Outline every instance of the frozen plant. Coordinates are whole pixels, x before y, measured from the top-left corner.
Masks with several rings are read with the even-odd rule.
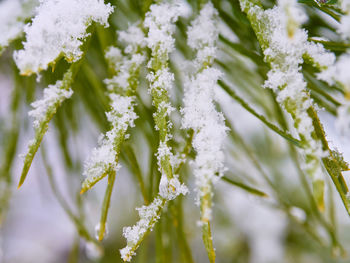
[[[24,163],[20,180],[18,188],[22,185],[26,177],[34,157],[43,139],[43,138],[49,127],[49,123],[63,102],[71,97],[73,93],[72,89],[70,87],[72,83],[73,79],[73,74],[72,70],[67,71],[62,80],[57,81],[54,85],[49,85],[49,87],[44,90],[44,95],[42,99],[36,101],[31,104],[34,109],[29,112],[29,116],[33,117],[34,119],[33,125],[35,130],[35,135],[34,139],[29,142],[28,149],[24,155]]]
[[[105,135],[101,135],[99,142],[99,146],[93,150],[91,155],[85,164],[84,174],[86,177],[82,185],[81,194],[86,191],[103,178],[108,175],[108,185],[104,204],[99,225],[98,239],[102,241],[106,227],[107,214],[113,186],[116,174],[120,167],[119,158],[123,141],[128,137],[127,131],[129,127],[134,127],[134,120],[138,117],[134,111],[135,101],[135,95],[137,88],[140,68],[145,58],[142,52],[144,47],[143,34],[142,30],[136,25],[132,25],[125,31],[119,31],[119,39],[127,44],[124,52],[129,55],[123,56],[118,48],[114,47],[110,47],[106,53],[106,57],[111,67],[116,74],[110,79],[105,80],[108,90],[111,110],[105,114],[112,128]]]
[[[118,260],[140,262],[250,262],[342,262],[350,244],[347,239],[349,220],[344,211],[350,214],[350,192],[342,172],[349,170],[350,92],[349,0],[215,0],[160,0],[156,1],[130,0],[2,0],[0,4],[0,237],[5,249],[0,249],[0,261],[57,261],[70,243],[69,262],[80,262],[82,252],[91,260],[111,262]],[[11,195],[17,178],[17,155],[25,149],[23,168],[18,187],[22,186],[33,162],[31,181],[25,185],[20,198]],[[30,215],[22,208],[22,199],[28,204],[36,194],[44,195],[45,207],[37,204]],[[26,229],[39,246],[28,248],[19,229]],[[57,213],[65,212],[71,224],[61,226]],[[46,197],[46,185],[50,188],[57,202]],[[55,235],[61,228],[73,236]],[[33,137],[28,146],[22,145],[28,136]],[[41,248],[54,247],[49,253]],[[52,131],[44,141],[49,126]],[[73,226],[77,232],[71,233],[69,226]],[[342,132],[334,134],[333,126]],[[5,217],[9,210],[11,222]],[[40,231],[36,231],[40,219]]]
[[[305,20],[305,15],[300,9],[296,1],[288,1],[280,0],[276,6],[272,9],[264,10],[250,0],[240,0],[242,9],[246,12],[254,28],[264,52],[265,61],[269,63],[271,69],[268,73],[264,87],[272,89],[277,95],[277,100],[293,119],[295,127],[299,135],[301,143],[301,150],[305,159],[304,170],[313,180],[314,195],[316,198],[320,209],[324,210],[324,184],[321,160],[328,155],[323,149],[321,141],[317,137],[310,111],[313,111],[313,103],[306,88],[307,84],[305,81],[300,67],[303,62],[304,55],[314,61],[316,65],[320,65],[324,62],[330,65],[335,58],[331,55],[329,60],[321,59],[327,54],[322,48],[307,42],[307,32],[299,27]]]
[[[195,73],[187,78],[189,79],[185,83],[185,87],[183,115],[183,120],[182,124],[184,128],[194,130],[194,135],[192,145],[197,154],[194,163],[194,175],[196,178],[196,184],[201,215],[200,224],[202,226],[204,243],[207,250],[210,262],[215,262],[215,252],[213,245],[210,224],[212,216],[212,207],[213,185],[224,172],[224,157],[223,148],[226,135],[226,129],[223,115],[216,110],[215,101],[215,89],[218,89],[217,81],[223,75],[220,71],[212,67],[217,52],[216,43],[218,40],[217,17],[217,12],[210,1],[202,7],[198,16],[192,23],[188,30],[188,45],[197,52],[194,62]]]
[[[82,57],[83,53],[80,47],[83,43],[82,40],[89,36],[87,29],[92,22],[97,22],[103,25],[108,26],[107,20],[113,9],[110,4],[104,4],[103,0],[42,0],[36,11],[36,15],[30,24],[25,27],[26,40],[23,44],[25,49],[14,52],[14,59],[22,75],[29,75],[33,73],[38,73],[43,70],[46,70],[50,64],[54,65],[55,60],[60,56],[64,56],[68,62],[76,62]]]
[[[147,13],[143,25],[149,30],[146,40],[147,45],[151,50],[151,57],[146,66],[151,70],[147,77],[150,84],[149,92],[152,96],[152,103],[155,108],[153,115],[155,123],[155,128],[159,133],[159,145],[157,153],[158,167],[161,177],[159,187],[159,193],[154,200],[149,206],[145,206],[139,210],[140,219],[136,225],[132,227],[124,228],[123,234],[127,241],[127,246],[120,250],[121,256],[124,261],[130,261],[136,250],[147,233],[152,231],[154,225],[158,220],[162,210],[168,201],[175,199],[178,195],[187,193],[187,188],[178,181],[178,175],[174,174],[175,169],[174,164],[174,156],[169,145],[169,141],[172,137],[170,130],[172,125],[169,119],[170,114],[173,110],[169,98],[169,92],[172,87],[174,78],[168,67],[169,53],[173,51],[174,47],[174,41],[173,36],[175,29],[175,23],[183,11],[179,2],[171,3],[162,3],[150,5],[150,11]]]

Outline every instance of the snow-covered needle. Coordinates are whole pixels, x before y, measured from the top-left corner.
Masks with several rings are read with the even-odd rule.
[[[151,49],[151,58],[148,63],[148,67],[151,72],[146,76],[150,84],[149,92],[152,94],[152,103],[155,108],[154,117],[156,128],[159,132],[160,141],[157,154],[158,164],[158,168],[161,174],[161,179],[159,187],[159,193],[150,205],[142,207],[139,211],[140,220],[135,226],[124,228],[123,234],[127,241],[127,246],[120,250],[121,256],[124,261],[130,261],[136,250],[146,235],[152,230],[154,225],[157,221],[163,208],[168,201],[174,199],[180,194],[187,194],[187,188],[179,182],[177,175],[174,175],[174,164],[176,160],[167,142],[172,138],[170,131],[172,125],[169,119],[169,115],[173,110],[169,100],[169,91],[172,87],[174,78],[168,67],[169,54],[174,48],[174,40],[172,36],[176,28],[174,24],[183,11],[178,2],[171,3],[165,2],[164,3],[154,4],[150,7],[150,11],[146,15],[144,22],[144,27],[148,29],[148,35],[146,39],[147,46]]]
[[[34,157],[49,126],[50,121],[64,101],[72,96],[73,92],[70,87],[73,81],[73,73],[71,69],[64,75],[63,80],[58,81],[53,85],[49,85],[48,88],[44,89],[44,93],[43,98],[32,103],[34,109],[28,113],[33,117],[34,121],[33,125],[35,130],[35,136],[33,140],[29,143],[27,152],[24,156],[24,165],[22,171],[21,177],[18,185],[18,189],[22,185],[26,177]]]
[[[89,189],[100,180],[108,175],[108,183],[102,208],[100,221],[97,226],[97,238],[101,241],[104,237],[107,228],[106,225],[109,206],[116,174],[120,167],[119,160],[119,156],[123,142],[128,137],[127,132],[128,128],[134,126],[134,120],[138,117],[134,111],[135,101],[135,93],[137,88],[140,68],[145,58],[142,53],[145,45],[144,39],[144,35],[140,27],[136,25],[131,25],[127,30],[118,32],[119,36],[119,40],[126,43],[125,56],[123,56],[121,51],[115,47],[110,47],[107,51],[105,55],[110,67],[116,73],[111,79],[105,79],[109,94],[111,110],[107,113],[107,118],[111,126],[111,130],[101,137],[99,142],[99,146],[93,150],[92,154],[86,162],[85,167],[84,174],[86,178],[83,183],[81,193]]]
[[[173,178],[169,181],[166,179],[161,179],[166,181],[161,182],[159,189],[159,194],[155,198],[152,203],[147,206],[143,206],[137,209],[139,214],[140,220],[134,226],[130,227],[123,227],[123,235],[127,241],[127,246],[120,250],[121,258],[125,261],[131,261],[132,256],[136,255],[135,251],[138,248],[142,241],[149,232],[152,231],[154,226],[159,219],[162,211],[167,202],[174,199],[181,194],[186,195],[188,191],[187,187],[179,182],[178,178]]]
[[[210,227],[213,191],[212,190],[213,184],[224,173],[224,159],[223,146],[226,135],[226,128],[223,115],[216,110],[215,105],[215,91],[218,87],[217,82],[222,74],[218,69],[211,68],[216,54],[216,43],[218,39],[217,12],[210,2],[203,6],[198,17],[192,23],[188,30],[188,43],[191,48],[195,50],[197,54],[194,62],[196,71],[185,83],[184,108],[182,109],[183,117],[182,124],[184,128],[194,130],[194,135],[192,145],[196,152],[196,156],[194,164],[194,172],[200,206],[201,216],[200,223],[202,226],[204,243],[207,250],[210,262],[215,262],[215,252],[213,245]]]
[[[72,95],[72,91],[70,87],[80,65],[77,61],[82,57],[84,53],[80,48],[83,39],[89,35],[86,31],[87,28],[93,21],[98,22],[107,26],[107,20],[109,15],[113,10],[110,4],[106,5],[100,0],[42,0],[36,11],[36,15],[31,24],[25,28],[26,38],[26,42],[23,43],[24,49],[14,53],[14,58],[17,65],[20,70],[21,74],[28,75],[44,70],[61,55],[65,56],[70,62],[74,62],[64,76],[62,81],[57,81],[55,85],[50,85],[44,92],[44,98],[32,104],[35,109],[29,113],[34,117],[35,138],[29,144],[27,153],[25,156],[24,165],[18,187],[22,185],[25,179],[34,157],[48,128],[49,123],[52,118],[64,100],[68,98]]]
[[[259,41],[263,49],[265,59],[270,65],[271,69],[268,73],[268,77],[263,87],[272,89],[277,95],[277,100],[281,105],[292,117],[294,122],[294,126],[299,134],[302,144],[302,153],[305,159],[303,167],[305,172],[313,179],[314,185],[314,193],[320,209],[324,209],[323,197],[324,185],[321,159],[327,155],[322,149],[321,141],[317,137],[313,125],[312,119],[309,115],[308,110],[314,105],[306,88],[306,83],[301,72],[301,65],[304,57],[311,59],[316,66],[325,67],[332,63],[332,61],[327,62],[327,57],[334,60],[334,56],[327,53],[318,45],[312,44],[307,41],[308,36],[306,31],[299,27],[305,21],[306,17],[295,0],[291,1],[287,0],[280,0],[276,6],[271,9],[264,10],[260,7],[249,0],[240,0],[241,6],[248,16],[257,35]]]
[[[83,183],[81,193],[89,189],[100,180],[110,173],[115,173],[120,169],[119,160],[119,155],[122,144],[125,139],[128,128],[134,126],[134,120],[138,117],[134,111],[135,99],[135,92],[138,85],[138,76],[140,67],[144,60],[144,55],[139,52],[144,46],[143,33],[141,29],[135,25],[131,25],[127,31],[119,31],[119,38],[127,44],[125,51],[130,57],[122,55],[120,50],[115,47],[110,47],[106,53],[106,57],[110,65],[116,73],[111,79],[105,79],[109,93],[111,110],[105,114],[111,126],[111,130],[101,137],[99,141],[99,146],[93,150],[91,155],[85,164],[84,174],[86,178]]]
[[[107,20],[114,8],[109,4],[104,4],[103,0],[42,0],[36,11],[36,15],[31,24],[26,26],[24,30],[26,34],[26,40],[23,44],[24,48],[14,53],[14,59],[22,75],[30,75],[34,73],[38,74],[41,70],[46,70],[50,64],[54,64],[57,58],[61,56],[65,57],[68,62],[75,62],[82,57],[83,52],[80,48],[82,44],[82,40],[88,36],[87,29],[92,22],[96,22],[106,26],[108,26]]]
[[[126,134],[128,127],[134,125],[134,121],[137,117],[134,111],[134,100],[132,97],[128,97],[116,94],[110,94],[111,106],[112,110],[107,113],[107,118],[113,128],[105,134],[107,135],[102,135],[99,140],[99,146],[93,150],[89,158],[85,164],[84,174],[86,177],[82,185],[81,193],[83,193],[89,189],[100,180],[113,171],[115,173],[120,169],[119,160],[119,155],[122,143]]]

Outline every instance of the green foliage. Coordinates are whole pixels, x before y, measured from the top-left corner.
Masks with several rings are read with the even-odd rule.
[[[139,118],[135,120],[135,128],[119,132],[113,145],[116,154],[114,162],[123,164],[134,183],[136,205],[150,205],[155,198],[160,200],[156,215],[150,221],[150,226],[135,244],[127,244],[131,248],[129,258],[140,248],[133,262],[205,262],[249,262],[252,252],[247,235],[239,229],[239,223],[233,222],[225,191],[242,192],[260,201],[262,206],[284,214],[288,223],[285,232],[285,247],[286,262],[306,262],[304,256],[310,254],[315,262],[343,262],[344,248],[350,244],[344,233],[348,234],[348,224],[343,229],[334,207],[341,198],[345,210],[350,215],[350,195],[343,172],[350,170],[349,165],[340,152],[331,148],[316,107],[335,117],[346,91],[340,84],[331,86],[317,78],[317,73],[324,69],[304,53],[301,71],[307,84],[307,95],[313,99],[314,106],[309,108],[308,113],[314,128],[313,138],[321,142],[323,151],[328,154],[320,160],[327,174],[327,179],[311,181],[301,168],[304,158],[296,151],[310,147],[301,135],[295,132],[299,122],[291,123],[290,116],[296,120],[294,103],[281,105],[272,91],[261,88],[273,61],[264,57],[264,51],[270,46],[265,35],[271,30],[261,17],[249,11],[255,4],[263,10],[274,5],[277,1],[229,0],[212,1],[218,12],[219,22],[226,28],[220,34],[218,44],[219,55],[212,65],[209,61],[202,68],[213,66],[222,70],[226,76],[218,82],[222,95],[229,103],[218,103],[216,107],[224,113],[229,136],[225,152],[228,170],[218,183],[202,190],[206,195],[200,197],[200,211],[213,206],[213,221],[200,222],[201,228],[196,228],[196,221],[200,219],[189,197],[180,196],[175,200],[167,200],[158,193],[162,170],[169,180],[180,174],[180,180],[193,188],[193,174],[189,163],[195,159],[196,153],[192,147],[194,131],[181,129],[180,110],[183,106],[183,83],[187,73],[183,62],[193,60],[195,53],[187,46],[187,27],[198,14],[201,6],[207,1],[187,1],[193,11],[192,17],[180,18],[176,25],[175,40],[176,50],[173,57],[148,48],[140,49],[151,63],[131,70],[127,91],[115,86],[114,93],[128,97],[135,96],[135,111]],[[118,214],[111,214],[110,208],[117,202],[112,194],[114,189],[125,183],[119,180],[119,172],[109,167],[92,181],[75,180],[83,173],[83,154],[72,141],[84,134],[93,137],[96,145],[98,139],[91,126],[99,132],[105,133],[112,128],[105,115],[111,108],[108,89],[102,81],[118,74],[106,59],[105,52],[109,46],[116,46],[122,50],[126,46],[117,37],[116,30],[126,30],[128,25],[143,20],[152,3],[161,1],[118,0],[109,2],[117,7],[109,19],[110,27],[106,29],[94,24],[89,30],[91,37],[84,44],[84,58],[70,65],[61,58],[56,61],[53,69],[42,73],[42,80],[35,85],[33,77],[22,77],[12,63],[12,52],[21,48],[21,41],[15,41],[4,51],[0,46],[0,70],[13,78],[13,87],[7,115],[0,116],[0,141],[1,145],[0,180],[0,225],[4,224],[16,176],[14,172],[15,158],[21,147],[18,143],[30,129],[27,116],[28,106],[44,88],[61,80],[60,89],[74,91],[74,96],[66,101],[60,100],[48,107],[44,118],[34,130],[34,140],[29,144],[19,181],[18,188],[25,182],[33,162],[39,162],[36,154],[40,149],[45,169],[52,192],[77,230],[77,238],[73,245],[69,262],[82,262],[82,253],[79,249],[80,238],[100,251],[105,251],[99,262],[115,262],[119,257],[117,250],[125,245],[125,241],[120,239],[120,230],[108,229],[113,232],[106,238],[108,220],[119,216],[126,222],[134,222],[133,216],[122,214],[131,211],[121,207]],[[344,13],[339,9],[337,1],[299,0],[300,5],[304,7],[309,19],[305,26],[309,32],[309,42],[322,44],[325,48],[339,56],[347,52],[350,46],[323,17],[339,22]],[[74,193],[67,197],[61,193],[55,179],[56,174],[47,153],[44,139],[50,125],[57,139],[67,174],[75,174],[67,178]],[[89,212],[84,210],[84,204],[95,200],[93,185],[100,181],[106,185],[100,213],[97,240],[92,235],[93,230],[85,219]],[[161,86],[156,86],[157,79],[148,82],[145,75],[169,68],[175,75],[174,88],[171,92]],[[177,165],[172,164],[170,155],[165,155],[157,161],[158,147],[162,142],[181,158]],[[291,211],[296,207],[305,212],[305,220],[300,220]],[[253,123],[253,129],[239,116],[241,112],[248,113],[243,116]],[[329,40],[319,39],[320,33],[327,32]],[[196,236],[202,236],[203,242],[199,250]],[[288,177],[294,174],[298,176],[297,184]],[[170,104],[175,106],[175,112],[168,114]],[[209,256],[198,256],[204,248]],[[73,208],[68,205],[70,199],[75,201]],[[122,55],[125,59],[128,55],[123,51]],[[243,12],[239,2],[243,3]],[[159,219],[158,225],[151,231]]]

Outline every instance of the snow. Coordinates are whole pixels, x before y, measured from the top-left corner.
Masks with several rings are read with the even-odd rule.
[[[99,142],[99,146],[93,150],[91,155],[85,163],[84,171],[83,175],[86,176],[82,188],[87,190],[93,184],[103,177],[107,172],[112,170],[116,172],[120,169],[121,165],[117,161],[118,151],[117,153],[116,145],[124,136],[129,126],[134,127],[134,120],[138,117],[134,111],[134,97],[127,97],[112,93],[110,96],[112,110],[106,113],[108,121],[111,123],[112,129],[105,134],[107,135],[101,135]]]
[[[248,15],[255,19],[256,27],[263,27],[263,32],[259,33],[260,42],[263,42],[263,51],[265,56],[265,60],[270,64],[271,70],[268,72],[264,87],[272,89],[277,95],[277,100],[280,104],[292,117],[294,121],[294,125],[302,141],[302,153],[306,158],[303,166],[307,174],[315,180],[322,177],[320,158],[326,156],[322,150],[322,146],[319,140],[314,139],[314,129],[311,118],[306,111],[313,105],[313,103],[306,88],[306,83],[301,72],[301,66],[304,56],[308,57],[314,65],[318,65],[321,67],[327,67],[334,59],[334,55],[326,52],[320,45],[312,44],[307,41],[308,37],[307,32],[299,27],[305,20],[305,15],[300,10],[296,1],[279,1],[277,5],[270,9],[264,10],[257,6],[242,0],[242,6],[248,8]],[[330,58],[332,61],[325,61]]]
[[[149,92],[153,97],[153,103],[156,108],[154,115],[156,122],[156,130],[160,130],[160,144],[157,152],[158,168],[161,174],[161,179],[159,187],[159,194],[150,205],[138,208],[140,219],[134,226],[123,228],[123,234],[127,241],[127,246],[120,250],[121,256],[124,261],[130,261],[140,243],[143,239],[146,233],[152,230],[159,217],[161,211],[166,202],[174,199],[181,194],[187,194],[188,190],[186,186],[179,181],[177,175],[170,174],[165,170],[169,169],[174,170],[174,158],[171,147],[168,146],[168,140],[172,137],[169,133],[172,124],[167,118],[174,109],[169,102],[168,93],[172,87],[174,79],[174,75],[169,71],[168,64],[169,53],[174,50],[174,41],[173,34],[176,28],[175,23],[180,15],[189,11],[179,0],[172,3],[165,2],[151,5],[150,11],[145,14],[144,27],[148,29],[148,34],[146,38],[146,43],[152,52],[151,58],[147,65],[150,70],[146,77],[150,84]],[[131,46],[128,50],[135,50]],[[121,35],[123,39],[127,37]],[[139,39],[137,35],[134,39]],[[144,43],[140,39],[139,43]],[[163,125],[162,127],[157,125]]]
[[[216,53],[216,44],[218,37],[218,30],[216,18],[218,13],[209,1],[201,10],[199,15],[191,24],[188,30],[188,45],[198,52],[194,62],[195,73],[188,77],[187,81],[185,82],[184,107],[181,111],[183,115],[182,126],[186,129],[193,129],[194,135],[192,145],[196,152],[196,157],[194,163],[194,173],[196,180],[196,185],[199,199],[207,195],[211,188],[211,184],[217,180],[222,175],[225,170],[223,149],[226,136],[226,128],[223,115],[216,110],[215,101],[215,90],[218,89],[217,81],[223,75],[220,71],[211,67]],[[203,206],[201,218],[203,222],[211,219],[211,207]],[[213,194],[210,191],[209,195]]]
[[[132,25],[125,31],[119,31],[120,40],[126,42],[125,53],[133,51],[129,56],[123,56],[121,50],[115,47],[108,47],[105,55],[108,62],[114,70],[116,74],[110,79],[104,81],[109,92],[110,104],[111,110],[106,113],[107,119],[111,126],[111,130],[101,137],[99,141],[99,146],[93,150],[91,155],[85,163],[85,168],[83,173],[86,177],[82,187],[84,189],[88,189],[111,170],[117,171],[121,168],[118,159],[121,143],[129,137],[126,133],[129,127],[134,127],[134,120],[138,117],[134,110],[136,96],[127,93],[134,89],[131,79],[137,77],[137,73],[145,58],[142,54],[136,52],[143,46],[142,37],[143,33],[136,25]]]
[[[81,47],[85,38],[89,36],[87,29],[93,21],[108,27],[107,19],[114,9],[110,4],[104,4],[103,0],[41,0],[40,5],[36,11],[37,15],[33,18],[32,23],[26,26],[24,30],[26,34],[26,41],[23,43],[24,49],[14,52],[14,59],[22,75],[30,75],[34,73],[38,74],[39,72],[48,68],[49,64],[54,64],[55,60],[62,56],[69,62],[75,62],[81,58],[83,54]]]
[[[64,87],[64,82],[60,80],[53,85],[49,85],[47,89],[46,87],[43,92],[44,93],[43,98],[32,103],[31,105],[34,109],[29,112],[29,116],[34,118],[33,124],[34,128],[39,128],[40,126],[46,118],[50,109],[56,105],[60,105],[63,101],[71,97],[74,92],[69,88]]]
[[[120,250],[121,256],[124,261],[130,261],[132,256],[136,254],[134,251],[134,247],[137,246],[147,232],[152,230],[155,224],[158,220],[160,211],[163,205],[163,199],[157,196],[150,205],[137,208],[139,215],[140,219],[135,226],[129,227],[123,227],[123,235],[127,241],[127,246]]]
[[[175,23],[180,15],[187,11],[183,8],[180,1],[175,1],[175,3],[168,3],[166,2],[152,5],[149,12],[146,15],[144,22],[144,26],[149,29],[148,35],[146,39],[147,45],[152,51],[154,56],[158,55],[167,54],[173,51],[175,41],[172,36],[176,28]]]
[[[0,2],[0,53],[10,44],[10,42],[21,36],[23,32],[25,24],[24,21],[33,15],[33,7],[39,2],[35,0],[28,0],[24,1],[16,0],[5,0]]]

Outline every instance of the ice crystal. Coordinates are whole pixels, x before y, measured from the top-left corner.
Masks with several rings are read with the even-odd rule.
[[[110,79],[107,79],[104,81],[109,91],[127,91],[130,85],[130,76],[133,71],[138,70],[140,66],[143,62],[145,58],[144,55],[140,54],[133,54],[131,58],[118,61],[117,57],[121,53],[117,54],[117,52],[114,57],[114,70],[119,72],[118,73],[118,74],[114,76]],[[109,50],[109,52],[105,55],[110,55],[110,52],[116,52],[117,48],[114,48]]]
[[[343,85],[344,89],[348,91],[350,91],[350,75],[348,74],[348,70],[350,66],[350,54],[346,53],[342,55],[341,55],[333,65],[329,66],[329,67],[318,74],[318,78],[326,82],[330,85],[333,85],[337,83]]]
[[[144,48],[146,44],[144,33],[138,24],[135,24],[131,26],[125,31],[119,31],[118,33],[120,42],[121,41],[127,43],[127,47],[125,48],[125,52],[128,54],[132,54],[137,52],[140,48]]]
[[[305,50],[305,54],[304,55],[306,59],[311,61],[310,62],[314,65],[313,66],[321,70],[324,70],[333,65],[335,61],[335,55],[332,53],[326,50],[325,49],[320,43],[306,42],[304,45]]]
[[[49,64],[54,63],[58,57],[63,56],[70,62],[74,62],[80,59],[83,53],[81,49],[82,41],[90,34],[86,32],[88,27],[93,21],[108,27],[107,19],[113,10],[110,4],[104,4],[103,0],[41,0],[40,5],[37,9],[37,14],[30,25],[26,26],[24,30],[26,34],[26,41],[23,43],[24,49],[14,53],[14,58],[17,65],[20,70],[21,74],[28,75],[34,73],[38,73],[42,70],[46,70]]]
[[[165,174],[163,174],[160,181],[159,190],[159,195],[166,200],[170,201],[171,200],[175,199],[179,194],[185,195],[188,193],[188,189],[185,185],[180,183],[180,182],[176,176],[175,177],[169,180]]]

